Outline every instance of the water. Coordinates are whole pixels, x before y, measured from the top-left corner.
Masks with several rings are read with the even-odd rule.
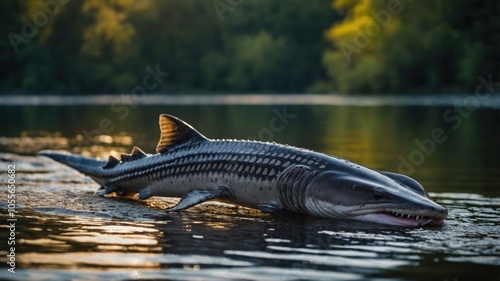
[[[500,115],[496,106],[482,106],[478,108],[461,108],[438,101],[439,106],[418,106],[381,102],[367,105],[263,105],[220,104],[179,106],[120,104],[121,108],[104,105],[2,106],[0,112],[0,120],[4,120],[0,133],[0,163],[4,179],[8,164],[16,164],[16,198],[18,205],[16,216],[16,274],[7,271],[7,193],[0,194],[2,234],[0,279],[23,280],[119,280],[142,279],[219,280],[251,279],[266,280],[465,280],[473,279],[500,280],[500,228],[499,224],[500,184]],[[275,141],[308,148],[342,157],[375,169],[407,173],[420,181],[435,201],[449,209],[449,216],[443,227],[405,228],[339,221],[300,215],[269,215],[245,208],[218,203],[207,203],[179,213],[165,213],[161,210],[177,201],[171,198],[152,198],[146,201],[112,198],[103,199],[93,194],[98,186],[86,177],[49,160],[33,156],[37,150],[49,148],[62,149],[98,157],[129,152],[133,144],[153,153],[158,137],[157,118],[160,113],[176,114],[210,138],[246,138]]]

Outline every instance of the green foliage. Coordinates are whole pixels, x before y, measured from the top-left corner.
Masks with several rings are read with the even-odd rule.
[[[81,94],[130,92],[133,87],[142,83],[146,66],[160,65],[160,69],[171,74],[166,81],[153,90],[159,92],[182,92],[186,91],[207,92],[280,92],[303,91],[318,78],[326,79],[321,60],[321,51],[327,44],[323,37],[323,32],[337,17],[328,0],[315,1],[305,6],[303,1],[293,0],[284,3],[276,1],[221,1],[233,5],[231,10],[225,12],[223,22],[219,18],[211,1],[107,0],[76,1],[58,5],[57,10],[45,25],[39,27],[36,35],[17,46],[19,53],[15,52],[9,41],[4,41],[0,61],[12,71],[4,68],[0,82],[0,92]],[[32,22],[36,13],[42,10],[42,3],[51,1],[30,0],[24,1],[8,0],[0,3],[1,11],[10,11],[4,15],[1,30],[5,37],[10,32],[22,35],[23,16]]]
[[[20,14],[25,13],[20,2],[15,0],[6,0],[1,2],[0,15],[2,22],[0,25],[0,33],[4,39],[0,41],[0,93],[5,92],[9,92],[21,88],[20,77],[20,73],[23,68],[23,59],[15,54],[7,37],[12,30],[22,25]]]
[[[282,74],[283,66],[286,62],[287,52],[287,42],[282,38],[274,38],[268,33],[263,31],[255,35],[247,35],[235,38],[229,43],[227,55],[232,58],[229,64],[230,72],[226,80],[229,88],[239,91],[248,91],[252,90],[253,85],[260,84],[261,90],[269,90],[273,89],[280,90],[286,87]]]
[[[356,93],[453,92],[473,92],[478,83],[477,76],[482,75],[486,78],[490,73],[495,77],[500,77],[500,21],[498,14],[500,7],[497,1],[453,1],[449,0],[441,1],[377,0],[365,1],[337,1],[336,8],[347,13],[342,22],[333,25],[327,33],[333,47],[325,52],[324,61],[331,79],[327,82],[318,85],[324,90],[339,91],[343,93]]]
[[[171,74],[153,92],[307,92],[376,93],[435,92],[469,92],[475,89],[478,75],[500,77],[500,21],[498,3],[493,0],[470,1],[350,0],[333,1],[325,0],[304,1],[300,0],[275,1],[261,0],[244,1],[118,0],[73,0],[68,2],[56,0],[0,1],[0,34],[4,39],[0,44],[0,94],[19,93],[53,93],[70,94],[127,93],[140,84],[147,73],[145,67],[159,65],[161,70]],[[47,20],[40,25],[40,14],[46,13]],[[384,20],[388,12],[391,19]]]

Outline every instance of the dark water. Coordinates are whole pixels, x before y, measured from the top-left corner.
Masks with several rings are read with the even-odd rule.
[[[467,280],[471,279],[500,280],[500,188],[500,116],[498,110],[490,108],[461,108],[450,106],[410,106],[256,105],[126,106],[113,108],[109,106],[5,106],[0,108],[0,152],[2,179],[6,178],[7,164],[16,164],[17,192],[18,207],[16,216],[16,274],[7,271],[7,193],[0,194],[2,234],[0,278],[19,280],[114,280],[145,279],[232,280],[236,279],[281,280]],[[403,228],[348,222],[294,215],[270,216],[246,209],[217,204],[205,204],[182,213],[166,214],[161,209],[172,202],[157,198],[147,202],[114,198],[104,199],[93,194],[98,185],[69,169],[33,155],[39,149],[56,148],[100,157],[129,151],[134,144],[150,153],[154,152],[159,133],[157,122],[160,112],[180,116],[208,137],[256,139],[286,143],[336,155],[375,169],[402,172],[418,179],[437,202],[448,208],[449,216],[443,227]]]

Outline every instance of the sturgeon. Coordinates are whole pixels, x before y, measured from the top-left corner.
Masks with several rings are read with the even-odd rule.
[[[37,153],[69,166],[90,177],[102,187],[96,193],[102,196],[109,194],[122,195],[138,194],[138,198],[143,200],[153,196],[180,197],[178,204],[166,210],[170,212],[183,210],[212,199],[257,209],[267,213],[287,211],[328,218],[345,219],[400,226],[420,226],[430,224],[442,224],[447,215],[447,210],[431,200],[422,186],[412,178],[401,174],[376,171],[336,157],[300,148],[275,143],[239,140],[210,140],[185,122],[174,116],[163,114],[159,117],[161,136],[154,155],[148,155],[136,146],[130,154],[122,154],[120,160],[112,156],[106,161],[86,157],[65,152],[45,150]]]

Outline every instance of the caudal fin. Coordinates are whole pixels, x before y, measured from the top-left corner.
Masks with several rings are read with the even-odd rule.
[[[72,154],[65,151],[44,150],[39,152],[38,151],[38,155],[44,156],[66,165],[82,173],[92,177],[96,175],[96,172],[106,164],[106,161],[97,160],[95,159],[79,155]]]

